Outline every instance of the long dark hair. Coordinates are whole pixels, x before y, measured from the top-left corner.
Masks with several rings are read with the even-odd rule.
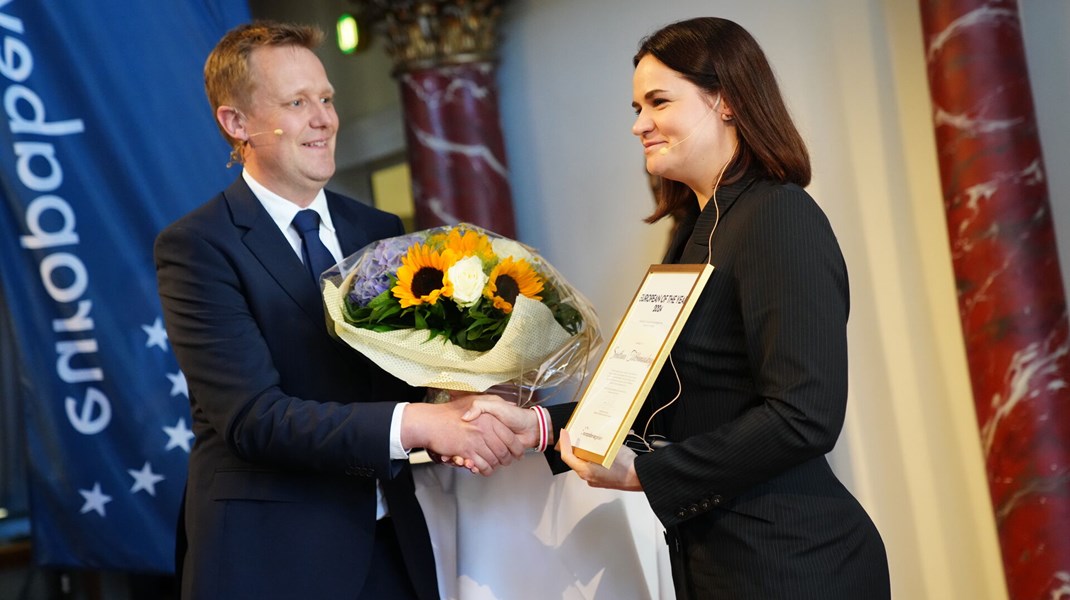
[[[651,55],[701,89],[711,94],[721,93],[723,99],[732,109],[739,142],[737,152],[726,169],[721,181],[722,185],[737,181],[750,170],[758,170],[768,177],[784,183],[795,183],[803,188],[810,183],[811,171],[808,151],[786,108],[774,74],[760,46],[744,28],[727,19],[707,17],[685,20],[670,24],[643,39],[633,60],[635,67],[644,56]],[[652,223],[667,215],[681,211],[696,199],[694,193],[683,183],[662,178],[657,190],[657,208],[645,221]]]

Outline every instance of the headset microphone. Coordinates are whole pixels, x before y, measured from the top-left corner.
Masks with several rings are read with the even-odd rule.
[[[691,132],[683,138],[660,149],[658,154],[667,155],[671,149],[683,143],[698,131],[700,127],[714,111],[714,109],[710,109],[703,117],[693,128]]]
[[[698,123],[696,123],[691,132],[682,139],[676,142],[664,147],[659,150],[659,154],[664,155],[668,154],[669,150],[681,144],[693,135],[711,114],[716,111],[722,100],[722,96],[718,94],[717,100],[702,118]]]
[[[271,133],[277,136],[282,136],[284,132],[280,127],[270,131],[264,131],[248,134],[248,138],[252,139],[250,138],[260,135]]]

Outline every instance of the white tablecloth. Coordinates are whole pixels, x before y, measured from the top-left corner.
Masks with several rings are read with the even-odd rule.
[[[414,466],[416,492],[427,519],[438,568],[439,588],[447,600],[495,600],[560,599],[569,600],[669,599],[674,598],[663,531],[642,494],[593,489],[571,472],[553,476],[542,455],[532,454],[486,478],[451,466],[428,464]]]

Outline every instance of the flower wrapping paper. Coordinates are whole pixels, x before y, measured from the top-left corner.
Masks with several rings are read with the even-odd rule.
[[[429,229],[375,242],[350,256],[322,275],[321,282],[330,333],[409,385],[477,393],[502,384],[518,385],[521,405],[533,404],[534,390],[554,387],[568,380],[585,378],[591,366],[591,358],[601,341],[597,318],[589,302],[532,248],[472,225],[464,224]],[[400,316],[433,308],[436,302],[454,303],[444,307],[470,321],[469,312],[496,326],[496,320],[505,323],[492,347],[484,350],[465,349],[440,332],[436,336],[427,328],[397,325]],[[354,306],[389,306],[392,330],[351,323],[353,313],[346,309],[347,297]],[[504,301],[490,283],[508,270],[521,282],[517,289],[526,291]],[[416,289],[429,273],[440,276],[431,287],[439,286],[434,293],[421,295]],[[566,313],[571,332],[558,321]],[[533,294],[535,280],[546,286]],[[410,265],[407,277],[401,269],[404,264]],[[442,253],[432,255],[435,244]],[[413,262],[427,271],[412,268]]]

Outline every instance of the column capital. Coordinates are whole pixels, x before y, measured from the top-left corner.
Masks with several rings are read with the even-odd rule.
[[[497,42],[497,23],[505,0],[353,0],[360,10],[360,18],[365,26],[371,25],[376,33],[385,37],[388,52],[394,60],[395,73],[399,73],[454,64],[494,61]]]

